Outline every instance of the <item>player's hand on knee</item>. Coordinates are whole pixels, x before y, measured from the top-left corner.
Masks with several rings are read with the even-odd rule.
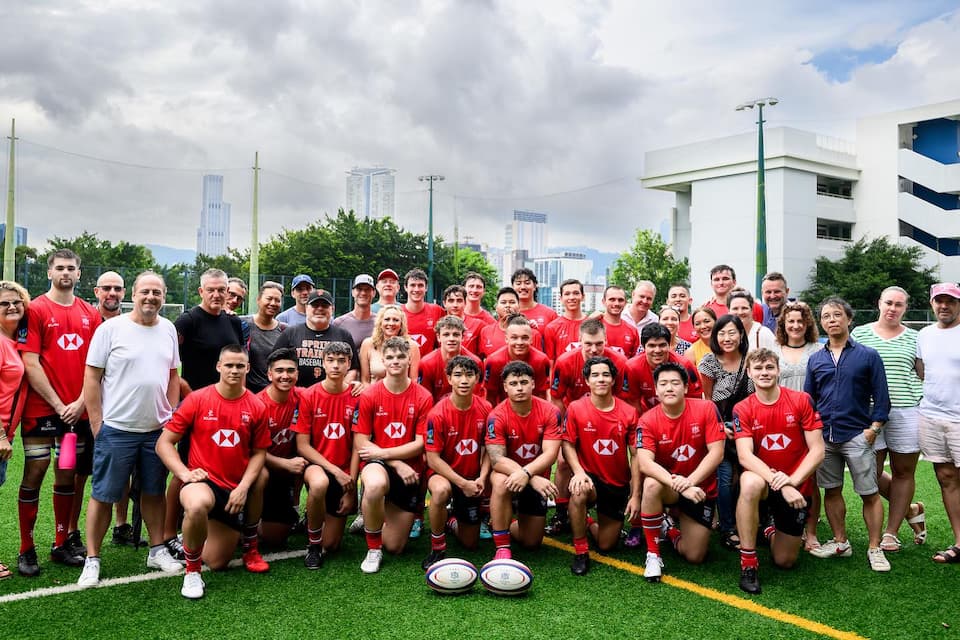
[[[522,468],[514,471],[506,478],[505,483],[508,490],[514,493],[517,493],[521,491],[527,486],[528,482],[532,482],[531,478],[527,476],[526,472]]]
[[[208,477],[207,472],[201,468],[194,469],[188,469],[186,473],[177,477],[185,484],[205,481]]]
[[[238,486],[230,492],[228,500],[224,509],[229,513],[234,514],[241,512],[245,505],[247,497],[247,489],[241,486]]]
[[[406,486],[413,485],[419,483],[419,476],[414,469],[404,462],[396,461],[394,464],[394,469]]]
[[[682,494],[693,486],[689,479],[681,475],[673,475],[671,478],[671,488],[678,493]]]
[[[786,485],[781,491],[783,498],[791,508],[798,509],[807,506],[807,502],[799,491],[791,485]]]
[[[639,517],[642,512],[641,505],[641,499],[638,497],[631,497],[628,501],[625,511],[625,519],[630,520]]]
[[[296,456],[287,460],[287,471],[295,476],[303,473],[308,463],[303,457]]]
[[[682,496],[695,503],[703,502],[706,498],[705,492],[698,486],[691,486],[685,490],[680,492]]]
[[[471,498],[478,496],[482,491],[482,484],[477,480],[465,480],[462,484],[458,485],[460,489],[466,497]]]
[[[531,486],[542,496],[547,499],[551,499],[556,497],[558,493],[558,490],[555,484],[551,481],[545,478],[538,476],[534,476],[531,480]]]
[[[590,478],[586,473],[580,472],[572,477],[568,487],[571,494],[579,495],[590,490],[593,486],[592,480]]]
[[[352,476],[338,469],[334,474],[335,478],[342,488],[345,493],[352,491],[355,487],[355,482]]]
[[[343,493],[340,501],[337,514],[340,515],[345,515],[353,511],[356,507],[356,493],[352,491]]]
[[[790,483],[790,476],[780,471],[776,471],[772,476],[770,484],[770,488],[775,491],[782,491],[782,489]]]

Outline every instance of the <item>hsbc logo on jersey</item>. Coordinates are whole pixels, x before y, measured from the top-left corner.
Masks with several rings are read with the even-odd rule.
[[[781,451],[786,449],[792,441],[789,437],[783,434],[771,434],[763,437],[761,441],[761,448],[771,451]]]
[[[75,351],[80,349],[84,345],[84,341],[82,337],[74,333],[68,333],[60,336],[57,340],[57,344],[65,351]]]
[[[293,435],[289,428],[284,428],[273,435],[272,441],[274,445],[280,445],[288,443],[293,439]]]
[[[518,458],[525,460],[531,460],[537,457],[540,451],[540,445],[536,444],[523,444],[515,452]]]
[[[614,440],[608,439],[598,439],[593,444],[593,448],[596,453],[600,455],[611,456],[615,454],[620,447]]]
[[[385,429],[385,434],[390,438],[396,439],[404,437],[406,433],[406,427],[404,423],[400,422],[389,422]]]
[[[475,454],[479,448],[475,439],[463,439],[457,443],[455,450],[459,455],[464,456]]]
[[[237,431],[230,429],[219,429],[211,436],[216,446],[229,448],[236,447],[240,441],[240,437]]]
[[[421,334],[409,334],[417,343],[421,347],[425,345],[426,341],[426,337]]]
[[[323,430],[324,437],[331,440],[343,438],[346,432],[343,424],[337,422],[333,422],[326,425]]]
[[[695,450],[689,445],[684,444],[676,449],[670,456],[678,462],[683,462],[688,461],[695,455]]]

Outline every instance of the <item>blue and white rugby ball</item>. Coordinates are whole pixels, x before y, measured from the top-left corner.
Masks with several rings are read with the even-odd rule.
[[[461,594],[471,591],[478,578],[478,570],[473,564],[466,560],[454,558],[448,558],[435,563],[427,569],[425,579],[429,587],[440,594]]]
[[[495,595],[512,596],[524,594],[532,587],[533,575],[530,569],[521,562],[510,559],[494,559],[484,565],[480,570],[480,581],[487,590]]]

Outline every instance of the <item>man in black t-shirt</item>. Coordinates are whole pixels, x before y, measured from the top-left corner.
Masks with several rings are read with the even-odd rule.
[[[318,289],[310,295],[306,307],[306,324],[288,327],[280,336],[275,346],[277,349],[289,347],[296,350],[299,373],[297,385],[301,387],[309,387],[325,378],[322,363],[322,350],[330,342],[338,341],[347,343],[353,351],[351,370],[345,379],[348,384],[356,381],[359,371],[358,351],[349,332],[339,327],[330,326],[334,311],[332,295],[326,290]]]

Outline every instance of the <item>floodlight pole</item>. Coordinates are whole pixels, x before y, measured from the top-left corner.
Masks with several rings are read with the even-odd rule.
[[[427,300],[431,302],[434,300],[434,244],[433,221],[433,193],[434,189],[433,184],[436,181],[442,181],[446,178],[441,175],[418,176],[420,181],[429,183],[429,199],[428,222],[428,271]]]
[[[255,151],[255,160],[253,168],[253,190],[252,213],[252,233],[250,255],[248,289],[248,312],[252,315],[256,314],[258,310],[257,302],[259,287],[259,164],[259,154]]]
[[[15,135],[15,119],[11,119],[11,126],[8,179],[8,185],[5,232],[4,242],[3,279],[7,281],[15,281],[15,251],[16,245],[15,238],[16,234],[15,217],[15,143],[17,139]]]
[[[765,105],[773,106],[779,103],[778,99],[769,97],[750,101],[737,106],[736,111],[757,107],[758,113],[757,194],[756,240],[755,287],[754,295],[759,295],[762,287],[762,282],[767,270],[767,244],[765,198],[765,169],[763,129],[763,109]]]

